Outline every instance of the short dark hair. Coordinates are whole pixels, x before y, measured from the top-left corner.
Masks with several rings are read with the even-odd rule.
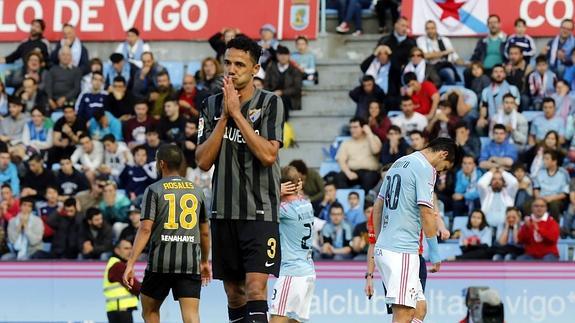
[[[457,146],[454,140],[450,138],[436,138],[428,144],[426,148],[433,152],[437,152],[446,151],[448,154],[446,160],[456,165],[460,165],[460,158],[461,154],[460,154]]]
[[[365,200],[364,203],[364,207],[363,209],[364,211],[373,206],[374,206],[374,202],[373,202],[369,200]]]
[[[512,172],[515,172],[517,170],[524,170],[522,171],[527,172],[527,168],[525,164],[522,162],[516,162],[512,167]]]
[[[118,53],[114,53],[109,56],[110,61],[114,64],[118,63],[125,60],[124,56],[122,54]]]
[[[489,15],[489,16],[487,20],[488,21],[492,18],[497,18],[497,19],[500,23],[501,19],[500,16],[496,14],[493,14]]]
[[[0,189],[6,188],[10,189],[11,192],[12,190],[12,188],[10,184],[6,183],[5,183],[1,185]]]
[[[522,25],[527,25],[525,20],[522,18],[517,18],[514,23],[514,26],[516,26],[520,23],[524,24]]]
[[[99,75],[103,77],[103,73],[100,71],[95,71],[90,73],[92,73],[92,79],[95,75]]]
[[[505,70],[504,66],[501,64],[495,64],[492,68],[492,73],[496,68],[500,68]]]
[[[388,135],[391,131],[395,131],[399,133],[400,135],[402,132],[402,131],[400,127],[396,125],[391,125],[387,131]]]
[[[541,54],[542,55],[538,55],[535,60],[536,64],[543,63],[547,63],[547,58],[546,56]]]
[[[278,45],[277,50],[276,48],[276,53],[280,55],[289,55],[290,53],[289,48],[286,47],[282,45]]]
[[[20,205],[27,203],[32,204],[32,208],[34,206],[35,202],[35,201],[34,197],[30,196],[28,196],[20,198]]]
[[[495,132],[495,130],[502,130],[506,132],[507,132],[507,130],[505,126],[506,125],[500,124],[495,124],[492,131]]]
[[[331,210],[335,208],[338,208],[342,210],[343,211],[344,209],[342,204],[336,201],[336,202],[333,203],[330,207],[330,213],[331,215]]]
[[[38,106],[34,106],[30,112],[31,115],[34,111],[37,111],[41,113],[43,117],[44,116],[46,115],[46,114],[45,110],[42,108]]]
[[[36,19],[32,20],[32,23],[38,23],[41,27],[42,31],[45,31],[46,25],[45,21],[42,19]]]
[[[73,105],[69,104],[65,104],[62,108],[64,110],[69,109],[73,109],[75,112],[75,107]]]
[[[468,123],[462,120],[458,122],[455,125],[454,130],[457,130],[461,128],[465,128],[467,129],[469,128]]]
[[[416,81],[417,81],[417,77],[415,73],[413,72],[408,72],[403,75],[403,83],[407,85],[410,82],[415,80]]]
[[[28,162],[32,161],[37,162],[43,163],[44,159],[43,159],[42,155],[38,154],[39,153],[35,153],[31,156],[29,157]]]
[[[105,111],[103,110],[97,110],[93,112],[93,118],[97,121],[99,122],[105,115]]]
[[[409,138],[410,136],[415,134],[416,135],[420,135],[418,136],[424,137],[424,135],[422,131],[418,130],[413,130],[408,133]]]
[[[134,101],[134,107],[135,105],[144,104],[149,108],[148,102],[145,98],[141,97],[137,97]]]
[[[133,27],[129,29],[128,29],[127,33],[133,33],[137,35],[138,36],[140,36],[140,33],[138,29],[134,27]]]
[[[289,166],[293,166],[298,172],[304,175],[307,175],[308,171],[308,170],[307,166],[303,160],[299,159],[295,160],[292,160],[289,164]]]
[[[167,96],[164,101],[164,105],[168,102],[174,102],[179,105],[179,97],[177,93],[174,93]]]
[[[551,149],[545,149],[544,151],[544,155],[549,155],[553,161],[559,161],[560,157],[560,155],[558,151]]]
[[[72,197],[68,197],[64,202],[64,207],[76,207],[76,199]]]
[[[523,53],[523,52],[522,48],[517,45],[513,44],[514,45],[510,45],[508,48],[508,52],[510,52],[511,49],[518,49],[522,55]]]
[[[103,215],[102,214],[101,210],[95,207],[91,207],[86,210],[86,214],[85,215],[87,220],[92,220],[94,216],[101,215]]]
[[[514,206],[509,206],[511,207],[507,207],[505,213],[507,213],[511,211],[514,211],[518,213],[519,217],[519,219],[521,219],[522,213],[520,209]]]
[[[46,188],[46,192],[49,189],[55,190],[59,195],[59,188],[54,184],[49,184]]]
[[[157,161],[163,161],[166,165],[169,170],[180,170],[181,166],[184,159],[183,154],[181,150],[177,145],[167,144],[162,144],[157,151]]]
[[[555,105],[555,100],[553,98],[549,97],[544,97],[542,101],[542,106],[546,103],[553,103],[554,107]]]
[[[359,193],[355,192],[357,191],[352,191],[348,194],[348,198],[353,195],[355,195],[358,199],[360,198]]]
[[[299,40],[303,40],[307,43],[305,44],[309,43],[309,39],[305,36],[303,35],[299,35],[301,36],[297,36],[297,38],[295,40],[296,44]]]
[[[450,101],[448,100],[440,100],[438,104],[438,106],[447,107],[451,109],[453,109],[453,107]]]
[[[466,154],[462,156],[462,162],[463,160],[463,159],[470,158],[475,162],[475,156],[468,154]]]
[[[506,100],[504,99],[511,98],[515,101],[515,99],[516,99],[514,95],[509,92],[508,92],[504,94],[502,98],[503,102],[504,101]]]
[[[247,37],[241,35],[236,37],[229,41],[226,45],[226,49],[232,49],[230,48],[241,50],[247,52],[250,56],[254,64],[258,64],[262,51],[261,47],[257,43],[251,39]]]
[[[169,74],[166,70],[163,70],[159,72],[156,75],[156,79],[161,78],[159,77],[167,76],[169,80],[170,77]]]
[[[104,136],[101,141],[103,142],[101,143],[104,143],[108,141],[114,143],[116,142],[116,139],[114,135],[112,134],[108,134]]]
[[[351,118],[349,122],[350,124],[355,122],[359,122],[361,127],[362,127],[367,124],[367,121],[363,118],[356,116],[355,116]]]
[[[139,145],[135,147],[134,147],[132,151],[133,155],[135,155],[138,151],[142,150],[146,152],[147,154],[147,150],[145,146],[143,145]]]
[[[90,135],[87,133],[82,132],[79,137],[78,139],[79,141],[84,138],[87,138],[91,140],[92,139]]]
[[[122,76],[116,76],[115,78],[114,76],[113,83],[120,82],[124,84],[125,86],[126,84],[126,79]]]
[[[367,82],[375,82],[375,80],[373,76],[371,75],[364,75],[361,80],[362,83]]]
[[[401,96],[401,103],[405,102],[406,101],[413,101],[413,99],[409,96],[403,95],[405,96]]]

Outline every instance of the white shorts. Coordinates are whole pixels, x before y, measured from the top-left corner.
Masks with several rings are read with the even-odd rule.
[[[310,276],[303,276],[299,277],[293,276],[280,276],[275,283],[272,298],[271,307],[269,311],[271,315],[283,316],[301,322],[305,322],[309,320],[311,303],[315,285],[315,275]]]
[[[425,298],[419,275],[420,262],[418,254],[399,253],[375,247],[375,262],[382,277],[386,292],[386,303],[402,305],[415,308],[418,301],[424,301]]]

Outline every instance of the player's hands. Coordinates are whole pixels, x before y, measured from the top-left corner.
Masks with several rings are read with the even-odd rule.
[[[439,230],[439,237],[441,240],[445,240],[449,239],[451,235],[450,231],[445,228],[443,228]]]
[[[134,282],[134,275],[135,277],[134,270],[134,265],[129,262],[128,262],[126,266],[126,268],[123,275],[123,283],[130,289],[132,289]]]
[[[224,110],[227,110],[227,114],[233,117],[237,116],[241,112],[240,107],[240,103],[238,91],[235,89],[232,78],[231,76],[225,76],[223,80],[224,82],[223,90],[225,101],[225,106]]]
[[[364,291],[366,295],[366,298],[367,296],[370,300],[374,293],[373,282],[373,278],[370,276],[369,275],[366,279],[365,288],[364,286]]]
[[[429,272],[434,273],[435,273],[440,271],[441,263],[440,261],[439,263],[437,263],[433,264],[430,270],[429,271]]]
[[[203,260],[200,264],[202,286],[205,287],[211,282],[212,277],[212,273],[211,266],[209,262],[210,261],[203,262]]]

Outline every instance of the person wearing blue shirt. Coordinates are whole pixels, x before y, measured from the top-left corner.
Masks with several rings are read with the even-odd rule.
[[[321,253],[321,257],[327,259],[343,260],[352,258],[352,249],[350,245],[352,238],[352,228],[344,219],[344,211],[342,205],[336,202],[331,205],[330,212],[330,223],[326,223],[322,230],[323,242]]]
[[[569,196],[569,191],[570,177],[568,172],[563,168],[559,166],[559,152],[552,150],[546,150],[543,157],[544,167],[533,177],[534,198],[544,198],[547,202],[550,215],[559,223],[559,219],[566,208],[567,197]]]
[[[466,216],[470,211],[480,207],[479,192],[477,188],[477,183],[482,174],[482,170],[478,169],[473,156],[467,155],[462,158],[462,165],[460,170],[456,173],[455,186],[455,191],[453,195],[453,201],[454,216]]]
[[[91,89],[87,91],[80,94],[79,98],[76,102],[75,107],[78,117],[79,116],[84,120],[89,120],[92,116],[94,112],[99,110],[104,111],[105,109],[104,103],[105,99],[108,94],[107,92],[103,90],[104,80],[103,74],[99,71],[94,71],[96,72],[92,72]]]
[[[543,53],[547,56],[549,63],[551,69],[557,74],[559,78],[562,78],[565,68],[573,64],[570,57],[570,54],[575,47],[575,38],[572,34],[574,28],[573,19],[564,19],[561,23],[559,35],[550,40],[547,45],[543,50]]]
[[[517,146],[509,142],[507,128],[501,124],[497,124],[493,126],[492,135],[492,139],[486,146],[482,148],[481,154],[479,160],[479,167],[484,170],[489,170],[493,168],[498,168],[500,167],[506,170],[509,170],[518,156]]]
[[[308,39],[304,36],[298,36],[295,40],[297,52],[292,53],[291,58],[296,64],[298,68],[303,74],[303,85],[313,85],[318,83],[318,76],[316,68],[316,58],[314,54],[309,51],[308,44]]]
[[[562,144],[565,142],[565,121],[556,116],[556,108],[554,99],[548,97],[543,99],[543,110],[544,114],[542,116],[538,116],[532,121],[530,130],[529,141],[529,145],[534,145],[543,140],[548,132],[554,130],[559,134],[559,143]]]
[[[88,130],[91,137],[95,140],[101,140],[105,135],[110,134],[114,135],[115,139],[119,141],[123,141],[122,125],[119,119],[113,116],[110,112],[106,111],[95,111],[92,118],[91,120],[90,118]]]
[[[358,193],[353,191],[349,193],[348,198],[349,208],[345,214],[345,219],[351,226],[353,228],[358,224],[365,221],[365,218],[363,214],[363,210],[360,204],[360,198]]]
[[[5,144],[2,144],[0,148],[0,184],[9,184],[15,196],[18,196],[20,193],[20,180],[18,176],[17,168],[10,160],[10,155],[7,148]]]

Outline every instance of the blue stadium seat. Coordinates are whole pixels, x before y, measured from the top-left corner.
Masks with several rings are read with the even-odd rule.
[[[443,243],[439,243],[439,253],[442,260],[452,257],[458,256],[462,254],[461,249],[459,245],[458,240],[448,240]],[[424,251],[423,256],[426,260],[430,260],[428,258],[429,253],[428,252],[428,248],[426,240],[424,238],[423,243],[423,247]]]
[[[522,114],[527,120],[529,122],[533,121],[537,116],[543,115],[543,111],[523,111]]]
[[[336,193],[336,198],[339,203],[343,206],[344,210],[344,213],[348,211],[350,207],[348,201],[348,195],[352,192],[356,192],[359,194],[360,200],[360,207],[363,211],[364,202],[365,198],[365,193],[363,189],[338,189]]]
[[[491,140],[491,138],[487,137],[480,137],[481,147],[486,147],[489,143]]]
[[[174,87],[178,89],[181,88],[183,82],[184,72],[184,63],[182,62],[176,62],[173,61],[169,62],[162,62],[159,64],[166,68],[167,72],[169,73],[171,82]]]
[[[569,249],[570,245],[568,242],[559,240],[558,245],[557,245],[559,252],[559,260],[562,261],[570,261],[574,259],[572,258],[570,260],[569,253]]]
[[[6,87],[6,89],[5,89],[7,94],[9,95],[13,95],[16,89],[12,87]]]
[[[335,161],[323,161],[319,169],[319,175],[322,177],[333,171],[334,172],[339,172],[340,170],[340,168],[337,162]]]
[[[195,75],[201,68],[201,61],[189,61],[186,68],[186,74]]]
[[[464,216],[458,216],[453,218],[453,223],[452,230],[450,231],[454,232],[454,231],[463,229],[467,224],[468,220],[468,217]]]

